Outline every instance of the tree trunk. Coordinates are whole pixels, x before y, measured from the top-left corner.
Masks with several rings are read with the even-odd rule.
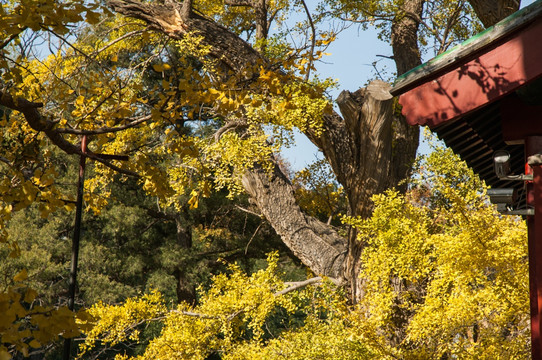
[[[419,23],[417,19],[422,19],[423,7],[425,0],[405,0],[400,9],[395,16],[391,28],[391,41],[393,54],[397,69],[397,75],[401,75],[417,66],[421,64],[421,58],[418,43],[418,33]]]
[[[318,220],[303,213],[296,202],[292,185],[277,165],[275,166],[273,174],[270,175],[263,170],[257,169],[246,173],[243,178],[244,188],[254,201],[288,248],[307,266],[316,274],[328,276],[339,279],[343,277],[343,269],[345,257],[347,252],[345,239],[338,234],[333,228]]]
[[[331,165],[339,181],[343,186],[348,197],[350,215],[365,217],[370,215],[372,208],[371,196],[391,187],[405,188],[399,183],[407,177],[418,145],[419,131],[417,127],[409,127],[402,119],[395,116],[392,99],[388,91],[389,85],[377,80],[365,88],[352,93],[344,91],[337,100],[342,116],[334,113],[325,117],[323,134],[318,135],[308,129],[305,134],[323,153]],[[360,255],[363,245],[357,240],[355,231],[351,230],[347,239],[341,237],[329,226],[304,214],[296,203],[291,185],[277,165],[273,174],[269,175],[258,169],[245,174],[243,180],[244,187],[285,243],[302,262],[318,275],[325,275],[345,280],[349,284],[353,299],[359,299],[362,295],[359,277]],[[203,37],[203,43],[211,47],[211,54],[227,68],[238,73],[256,64],[268,64],[259,52],[227,29],[191,11],[191,1],[158,3],[144,3],[133,0],[108,0],[109,6],[118,13],[140,19],[156,30],[160,31],[174,39],[180,39],[189,32],[194,32]],[[417,35],[419,23],[417,19],[421,18],[424,0],[404,0],[392,23],[391,40],[394,57],[399,75],[421,64]],[[511,11],[513,0],[500,0],[486,1],[470,0],[484,24],[489,24]]]
[[[176,294],[178,303],[185,302],[191,304],[195,304],[197,297],[196,286],[190,281],[188,271],[189,267],[185,259],[185,263],[181,262],[174,271],[173,274],[176,279]],[[173,216],[176,225],[177,243],[189,252],[192,247],[192,232],[190,228],[184,226],[181,216],[178,214]]]

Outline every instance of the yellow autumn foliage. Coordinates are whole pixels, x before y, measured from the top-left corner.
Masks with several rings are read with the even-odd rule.
[[[207,290],[200,289],[200,304],[191,307],[185,304],[164,313],[161,319],[162,330],[136,359],[164,358],[203,359],[214,353],[225,359],[433,359],[446,357],[460,359],[526,359],[530,358],[527,257],[525,224],[520,218],[501,216],[487,200],[483,184],[460,160],[447,149],[436,147],[432,153],[419,161],[409,191],[404,196],[392,190],[374,197],[375,206],[373,216],[366,220],[351,218],[344,219],[357,228],[359,240],[365,244],[362,254],[363,266],[360,276],[363,280],[364,296],[358,304],[350,306],[341,290],[325,282],[321,286],[300,288],[283,294],[278,292],[288,286],[280,279],[275,256],[270,256],[267,269],[248,275],[231,265],[229,274],[215,276],[211,287]],[[126,354],[118,359],[132,358]]]
[[[88,316],[84,310],[76,314],[65,307],[56,308],[49,306],[42,306],[34,302],[38,295],[36,291],[24,285],[24,281],[28,278],[28,272],[24,269],[13,277],[13,285],[4,291],[0,293],[0,337],[0,359],[11,359],[11,353],[15,350],[27,357],[32,349],[39,348],[61,337],[69,338],[79,335],[81,327],[76,322],[76,315],[81,319],[88,319]]]
[[[374,197],[375,209],[371,218],[366,220],[348,220],[358,228],[360,241],[364,242],[362,277],[365,281],[365,296],[359,305],[365,327],[372,327],[382,346],[395,356],[405,359],[440,358],[444,356],[459,359],[529,359],[529,299],[526,226],[520,218],[499,215],[485,196],[485,188],[469,168],[447,149],[437,147],[418,167],[418,173],[409,194],[401,195],[392,190]]]

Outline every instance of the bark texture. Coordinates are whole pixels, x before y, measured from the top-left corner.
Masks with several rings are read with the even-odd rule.
[[[107,3],[112,10],[120,14],[142,20],[148,24],[152,29],[159,31],[174,39],[181,39],[189,32],[195,32],[195,34],[203,37],[205,45],[211,46],[211,54],[229,69],[238,72],[242,71],[249,65],[260,63],[266,63],[265,59],[245,41],[221,25],[196,13],[191,10],[191,1],[180,3],[173,1],[168,1],[164,4],[154,3],[147,3],[131,0],[108,0]]]
[[[469,0],[469,2],[485,28],[495,25],[497,22],[510,15],[519,9],[520,4],[520,0]]]
[[[417,19],[422,19],[423,6],[426,0],[406,0],[394,18],[391,29],[391,43],[394,57],[397,69],[397,74],[400,75],[421,64],[421,58],[418,43],[418,35],[419,22]]]
[[[297,257],[315,273],[339,279],[343,277],[343,268],[347,251],[345,239],[338,234],[333,228],[318,220],[303,213],[297,204],[294,195],[293,187],[277,165],[273,174],[270,175],[261,170],[256,170],[246,173],[243,178],[243,184],[246,190],[286,245]]]

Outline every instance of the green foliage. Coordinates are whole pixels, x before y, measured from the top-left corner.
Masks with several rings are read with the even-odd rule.
[[[39,348],[56,340],[61,336],[65,338],[71,338],[79,335],[82,327],[76,324],[76,315],[66,307],[41,306],[36,300],[37,292],[23,283],[28,277],[28,272],[24,269],[11,279],[12,284],[8,288],[4,288],[0,294],[0,310],[2,314],[0,318],[0,359],[10,359],[13,354],[21,354],[26,358],[31,350]],[[89,319],[83,310],[78,315],[80,319]]]
[[[277,248],[287,251],[267,223],[260,218],[237,208],[252,208],[245,197],[236,197],[233,201],[226,199],[224,192],[215,193],[201,200],[197,209],[191,209],[187,206],[179,210],[157,207],[157,199],[149,198],[137,185],[136,181],[117,182],[110,187],[109,201],[98,214],[86,213],[83,217],[83,232],[79,258],[78,285],[76,304],[77,308],[86,308],[95,303],[115,304],[152,289],[158,289],[168,305],[183,300],[192,302],[196,300],[195,285],[207,286],[213,273],[227,270],[226,266],[216,258],[220,257],[232,260],[240,258],[239,266],[250,271],[263,267],[260,259],[265,259],[265,252]],[[0,289],[6,290],[16,284],[12,279],[19,273],[26,273],[27,277],[20,284],[33,293],[32,304],[52,310],[67,303],[66,292],[68,285],[74,212],[57,211],[54,217],[47,219],[40,217],[39,203],[14,213],[5,230],[13,243],[18,245],[18,257],[9,257],[12,250],[9,244],[0,244],[0,254],[4,260],[0,264]],[[58,181],[75,191],[77,162],[55,151],[55,159],[66,171],[58,175]],[[298,279],[299,267],[285,256],[280,259],[281,268],[290,272],[289,279]],[[21,332],[32,325],[27,321],[16,323]],[[45,343],[49,356],[53,356],[50,344]],[[142,338],[152,336],[142,329]],[[12,301],[13,311],[21,308]],[[44,347],[32,351],[45,352]],[[58,328],[48,327],[43,330],[54,330]],[[24,309],[29,305],[22,303]]]
[[[188,205],[180,209],[158,207],[156,198],[150,198],[138,187],[135,180],[114,183],[110,188],[109,202],[98,214],[88,213],[83,215],[83,232],[79,265],[79,304],[90,305],[98,301],[115,304],[150,288],[159,289],[168,301],[176,300],[176,273],[179,268],[183,269],[186,282],[194,287],[196,283],[207,283],[211,273],[225,268],[216,258],[221,257],[231,259],[243,256],[242,265],[246,270],[254,268],[270,249],[277,248],[287,251],[265,221],[240,209],[252,208],[245,195],[228,201],[225,192],[216,192],[201,200],[197,209],[190,209]],[[69,267],[74,216],[73,212],[58,211],[49,220],[40,217],[39,204],[14,214],[6,229],[10,239],[17,244],[18,257],[9,257],[13,250],[9,244],[0,244],[0,252],[5,260],[0,265],[0,272],[4,279],[10,279],[18,272],[27,269],[29,276],[25,283],[38,291],[40,301],[47,304],[62,303],[66,285],[67,271]],[[68,172],[59,174],[59,180],[75,189],[77,163],[73,161],[67,164]],[[10,281],[3,281],[0,286],[9,287]],[[290,266],[284,257],[284,266]],[[66,160],[63,156],[58,163]]]

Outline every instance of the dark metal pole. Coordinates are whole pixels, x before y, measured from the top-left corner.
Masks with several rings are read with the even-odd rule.
[[[86,163],[87,142],[88,140],[86,135],[82,137],[81,146],[81,150],[82,154],[80,158],[79,174],[76,207],[76,214],[72,246],[72,254],[70,274],[69,291],[68,308],[73,311],[75,298],[77,274],[79,249],[81,230],[81,223],[83,199],[85,167]],[[63,360],[69,360],[71,352],[71,338],[66,338],[64,342],[64,349]]]

